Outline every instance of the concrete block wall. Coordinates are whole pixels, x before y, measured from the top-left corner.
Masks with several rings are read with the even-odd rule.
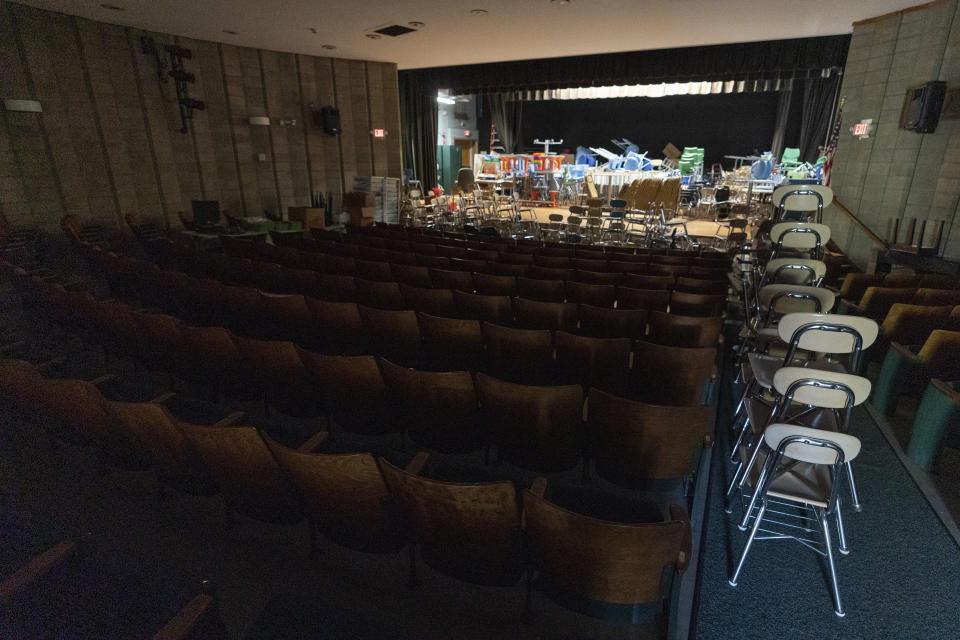
[[[217,199],[229,213],[252,216],[285,213],[289,206],[309,206],[312,192],[332,193],[335,207],[356,176],[381,175],[401,178],[400,123],[396,64],[289,54],[189,39],[97,22],[8,2],[0,2],[0,98],[40,100],[44,113],[0,112],[0,214],[9,225],[56,230],[63,215],[74,212],[84,220],[120,227],[125,213],[166,220],[173,228],[180,227],[177,211],[189,212],[191,199]],[[159,83],[155,58],[141,53],[140,36],[151,36],[159,47],[174,43],[193,51],[185,66],[197,79],[189,88],[190,97],[206,102],[205,111],[194,111],[189,133],[182,134],[173,81]],[[313,126],[312,112],[326,105],[340,108],[342,133],[334,137]],[[271,126],[250,126],[250,116],[270,116]],[[386,128],[389,133],[385,139],[373,139],[371,128]],[[296,125],[282,126],[280,120],[296,119]]]
[[[960,120],[941,120],[934,134],[919,134],[898,129],[900,114],[907,89],[931,80],[945,80],[949,89],[960,84],[960,1],[939,0],[930,3],[854,24],[841,93],[844,100],[842,131],[836,155],[832,183],[837,198],[875,233],[885,239],[893,219],[904,223],[911,218],[945,221],[945,257],[960,258],[960,220],[956,220],[960,188]],[[860,267],[869,268],[878,245],[850,219],[832,207],[824,219],[833,228],[835,240]],[[872,136],[865,140],[854,138],[849,128],[866,118],[872,118],[875,128]]]

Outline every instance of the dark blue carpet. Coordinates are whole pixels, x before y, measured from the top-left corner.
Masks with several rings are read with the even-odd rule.
[[[893,638],[954,639],[960,637],[960,616],[956,607],[960,588],[960,552],[864,408],[854,410],[850,432],[862,440],[863,450],[854,463],[863,510],[860,514],[845,505],[844,516],[851,554],[836,556],[840,593],[847,615],[841,619],[834,614],[823,558],[791,540],[758,541],[751,550],[737,587],[728,586],[728,575],[740,555],[747,535],[735,527],[743,512],[735,504],[732,515],[723,512],[723,494],[733,470],[725,455],[728,450],[722,439],[715,451],[697,616],[694,628],[695,637],[707,639],[792,638]],[[841,499],[849,497],[845,487]]]

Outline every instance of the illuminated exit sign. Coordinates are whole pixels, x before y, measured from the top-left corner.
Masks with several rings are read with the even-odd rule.
[[[853,136],[863,139],[869,138],[870,134],[873,129],[872,119],[865,119],[860,122],[855,124],[851,129]]]
[[[386,130],[381,128],[376,128],[371,131],[374,138],[385,138],[387,134]]]

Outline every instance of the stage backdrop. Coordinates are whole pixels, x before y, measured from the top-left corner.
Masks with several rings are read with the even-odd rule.
[[[705,162],[708,166],[728,154],[745,155],[769,149],[773,134],[779,94],[774,92],[685,96],[668,96],[657,98],[630,98],[530,101],[523,103],[523,112],[520,149],[524,152],[543,151],[542,146],[534,145],[534,139],[565,139],[560,148],[569,148],[572,154],[577,145],[605,147],[616,154],[620,151],[609,141],[626,137],[655,158],[663,157],[661,151],[669,141],[681,149],[685,146],[701,146],[705,148]],[[793,100],[785,138],[786,146],[796,146],[800,123],[799,100]],[[484,104],[477,128],[483,132],[489,132],[490,112]],[[489,146],[489,135],[481,134],[480,149],[486,151]],[[550,151],[560,151],[555,146]]]

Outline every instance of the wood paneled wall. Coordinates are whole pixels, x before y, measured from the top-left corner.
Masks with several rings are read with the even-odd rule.
[[[167,220],[172,227],[179,227],[177,211],[189,211],[191,199],[217,199],[225,210],[243,215],[285,212],[288,206],[306,206],[314,190],[332,194],[336,212],[344,190],[351,191],[355,176],[401,176],[400,123],[396,64],[289,54],[189,39],[98,22],[0,1],[0,98],[40,100],[44,113],[0,111],[0,212],[10,225],[55,229],[63,215],[70,213],[106,224],[119,225],[125,213]],[[159,83],[155,57],[141,53],[140,36],[153,37],[158,47],[174,43],[193,51],[184,67],[197,76],[188,93],[206,103],[205,111],[195,111],[189,133],[182,134],[173,82]],[[327,105],[340,109],[342,133],[333,137],[314,127],[312,113]],[[270,116],[271,126],[250,126],[250,116]],[[386,139],[373,139],[371,128],[387,128]],[[280,120],[296,119],[296,126],[280,126]]]

